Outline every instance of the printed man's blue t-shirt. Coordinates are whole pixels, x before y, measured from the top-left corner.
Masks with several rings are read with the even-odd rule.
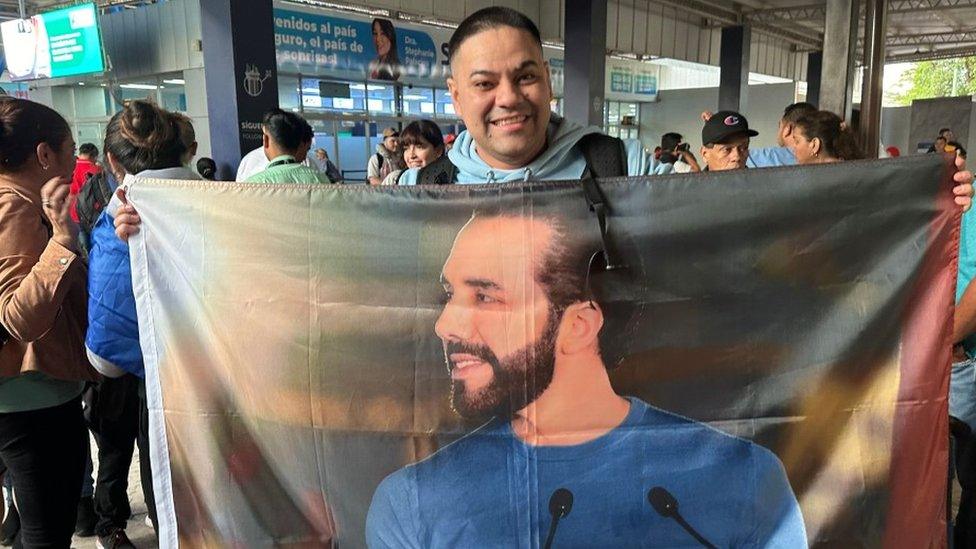
[[[801,512],[779,460],[768,450],[749,441],[720,432],[704,424],[654,408],[633,397],[627,419],[614,430],[588,443],[574,446],[528,446],[514,435],[509,421],[494,420],[422,461],[399,470],[384,480],[374,494],[367,520],[367,540],[370,548],[493,547],[542,547],[550,526],[549,499],[558,488],[568,488],[574,496],[571,512],[559,522],[552,547],[696,547],[701,545],[673,519],[660,516],[647,501],[649,489],[661,486],[675,497],[684,520],[717,547],[807,547],[806,536]]]

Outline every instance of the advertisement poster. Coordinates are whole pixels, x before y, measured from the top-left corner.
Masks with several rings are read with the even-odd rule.
[[[104,67],[95,4],[83,4],[33,16],[29,19],[5,21],[0,25],[7,68],[12,81],[62,77],[103,71]]]
[[[929,157],[695,175],[617,179],[596,184],[609,213],[603,231],[579,181],[388,188],[152,181],[133,183],[128,195],[144,222],[130,244],[142,347],[146,362],[161,547],[704,547],[827,547],[944,547],[949,357],[959,216],[944,159]]]
[[[445,88],[445,80],[450,74],[448,59],[448,43],[452,33],[451,29],[409,24],[384,18],[367,19],[350,14],[275,5],[275,37],[278,67],[280,72],[316,76],[358,80],[376,80],[400,82],[406,84]],[[606,97],[611,100],[656,101],[658,67],[648,63],[623,59],[607,59]],[[563,95],[564,69],[563,50],[544,46],[543,53],[550,65],[554,94]]]

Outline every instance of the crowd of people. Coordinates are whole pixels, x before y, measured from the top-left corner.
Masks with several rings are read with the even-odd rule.
[[[54,110],[29,100],[6,98],[0,102],[0,458],[11,498],[0,541],[21,543],[24,547],[69,547],[72,534],[97,535],[100,547],[133,547],[124,530],[131,513],[127,493],[128,473],[136,445],[150,524],[157,527],[151,475],[145,378],[127,248],[128,238],[139,231],[140,217],[118,186],[142,178],[195,180],[216,178],[216,166],[210,158],[195,159],[197,146],[191,120],[146,101],[129,101],[107,124],[102,151],[89,142],[76,149],[69,124]],[[527,17],[511,9],[496,7],[478,11],[459,26],[448,45],[452,72],[447,85],[467,130],[446,137],[435,122],[419,119],[401,129],[387,128],[366,167],[369,185],[495,183],[730,170],[849,161],[865,157],[854,134],[840,117],[802,102],[787,107],[778,126],[777,147],[750,148],[750,139],[757,135],[743,114],[731,111],[703,112],[699,161],[681,134],[665,133],[658,151],[650,155],[639,142],[608,137],[596,128],[582,126],[551,113],[552,88],[538,29]],[[312,151],[313,131],[309,123],[296,114],[275,108],[263,117],[263,145],[241,159],[237,181],[275,183],[339,183],[344,178],[323,148]],[[976,333],[976,304],[970,306],[968,285],[976,268],[976,236],[964,230],[960,264],[961,304],[956,316],[956,342]],[[953,368],[954,409],[976,409],[976,382],[968,347],[959,347],[959,363]],[[937,140],[934,152],[957,152],[954,199],[963,210],[971,207],[973,175],[965,168],[964,151],[949,131]],[[92,480],[89,431],[96,441],[98,468]],[[976,413],[958,412],[966,423],[976,427]]]

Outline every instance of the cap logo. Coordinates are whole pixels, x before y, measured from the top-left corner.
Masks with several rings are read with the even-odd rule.
[[[739,124],[740,120],[739,117],[734,116],[730,115],[731,116],[727,116],[724,120],[724,124],[727,126],[733,126]]]

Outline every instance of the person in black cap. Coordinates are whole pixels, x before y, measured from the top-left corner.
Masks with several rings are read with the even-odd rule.
[[[702,142],[701,155],[707,165],[706,170],[717,171],[745,168],[749,153],[749,142],[751,137],[757,136],[758,132],[749,128],[747,119],[739,113],[732,111],[718,111],[711,116],[705,124],[702,131]]]

